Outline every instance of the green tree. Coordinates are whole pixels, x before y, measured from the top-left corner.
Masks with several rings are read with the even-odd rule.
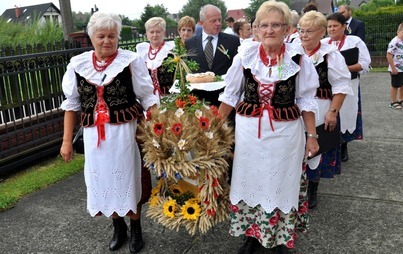
[[[201,7],[202,7],[207,4],[211,4],[217,6],[221,11],[223,17],[225,17],[227,12],[227,8],[223,0],[188,0],[188,1],[182,8],[179,13],[179,16],[182,17],[186,15],[193,17],[197,22],[200,19],[199,14]]]
[[[245,8],[244,11],[247,17],[250,19],[254,17],[257,11],[263,2],[265,2],[268,0],[251,0],[251,2],[248,8]],[[283,2],[287,4],[290,8],[291,6],[291,0],[283,0],[278,2]]]
[[[85,30],[86,27],[90,18],[91,14],[92,13],[86,12],[85,13],[79,12],[77,13],[73,11],[72,14],[73,14],[73,18],[74,30],[77,31],[81,31]]]
[[[169,17],[169,13],[167,9],[165,8],[163,4],[159,5],[152,6],[149,4],[147,4],[137,23],[138,30],[140,34],[145,34],[145,24],[147,20],[153,17],[159,17],[163,18],[166,22],[168,27],[176,26],[176,22]]]
[[[365,4],[361,5],[359,9],[363,11],[374,11],[380,8],[380,7],[384,7],[392,5],[395,5],[395,1],[393,0],[372,0]]]
[[[134,21],[130,20],[127,16],[123,15],[119,15],[119,16],[122,20],[122,25],[130,26],[134,26]]]

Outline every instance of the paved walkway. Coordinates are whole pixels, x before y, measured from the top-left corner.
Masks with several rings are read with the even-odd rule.
[[[350,160],[342,165],[342,175],[330,180],[323,179],[319,188],[319,203],[317,208],[311,212],[311,228],[309,232],[299,236],[294,253],[313,254],[377,253],[388,254],[403,254],[403,110],[399,111],[388,108],[390,76],[386,73],[369,73],[362,77],[362,90],[364,129],[364,141],[353,141],[349,146]],[[6,254],[27,253],[109,253],[108,245],[112,232],[110,221],[104,217],[92,218],[86,213],[86,196],[83,174],[80,173],[41,191],[36,192],[20,201],[14,208],[0,214],[0,253]],[[227,232],[229,227],[226,223],[220,224],[206,235],[191,237],[184,231],[177,232],[166,229],[144,217],[143,228],[146,245],[143,254],[176,253],[235,253],[243,239],[230,237]],[[114,253],[129,253],[127,244],[122,249]]]

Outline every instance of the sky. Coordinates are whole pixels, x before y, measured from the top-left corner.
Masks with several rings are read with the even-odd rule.
[[[72,11],[79,12],[91,12],[91,9],[96,5],[100,11],[111,12],[126,16],[130,19],[135,19],[139,18],[144,9],[147,4],[153,5],[163,4],[169,13],[178,13],[181,8],[189,1],[187,0],[70,0]],[[15,5],[20,7],[40,4],[52,2],[56,6],[59,8],[59,0],[0,0],[0,15],[7,9],[14,8]],[[225,3],[228,10],[235,9],[241,9],[249,7],[250,0],[224,0]]]

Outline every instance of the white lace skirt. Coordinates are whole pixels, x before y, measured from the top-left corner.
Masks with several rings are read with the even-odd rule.
[[[272,121],[274,131],[271,129],[267,111],[265,111],[261,119],[261,137],[258,139],[259,118],[236,115],[235,148],[231,185],[230,196],[231,204],[236,205],[242,200],[250,207],[261,205],[264,210],[269,213],[278,208],[285,213],[289,213],[293,207],[298,209],[298,202],[303,159],[305,148],[305,140],[303,122],[301,118],[294,121],[284,121],[280,122]]]
[[[84,172],[87,191],[87,209],[91,216],[95,216],[98,212],[102,212],[105,216],[109,217],[115,212],[120,216],[124,216],[130,211],[136,212],[138,203],[141,197],[141,160],[138,146],[135,139],[136,128],[137,124],[134,122],[117,125],[105,125],[106,140],[100,142],[100,146],[97,147],[98,136],[96,127],[92,127],[84,128],[85,160]]]

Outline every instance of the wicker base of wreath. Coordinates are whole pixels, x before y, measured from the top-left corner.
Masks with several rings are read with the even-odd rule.
[[[154,110],[151,114],[151,119],[142,128],[140,139],[143,141],[143,148],[145,164],[155,174],[160,177],[158,184],[153,189],[147,216],[168,228],[178,230],[183,226],[192,236],[198,232],[203,234],[216,224],[229,219],[229,186],[227,182],[228,172],[228,161],[231,156],[231,146],[233,142],[233,131],[226,121],[221,119],[216,108],[204,107],[194,111],[186,112],[181,109],[173,110]]]

